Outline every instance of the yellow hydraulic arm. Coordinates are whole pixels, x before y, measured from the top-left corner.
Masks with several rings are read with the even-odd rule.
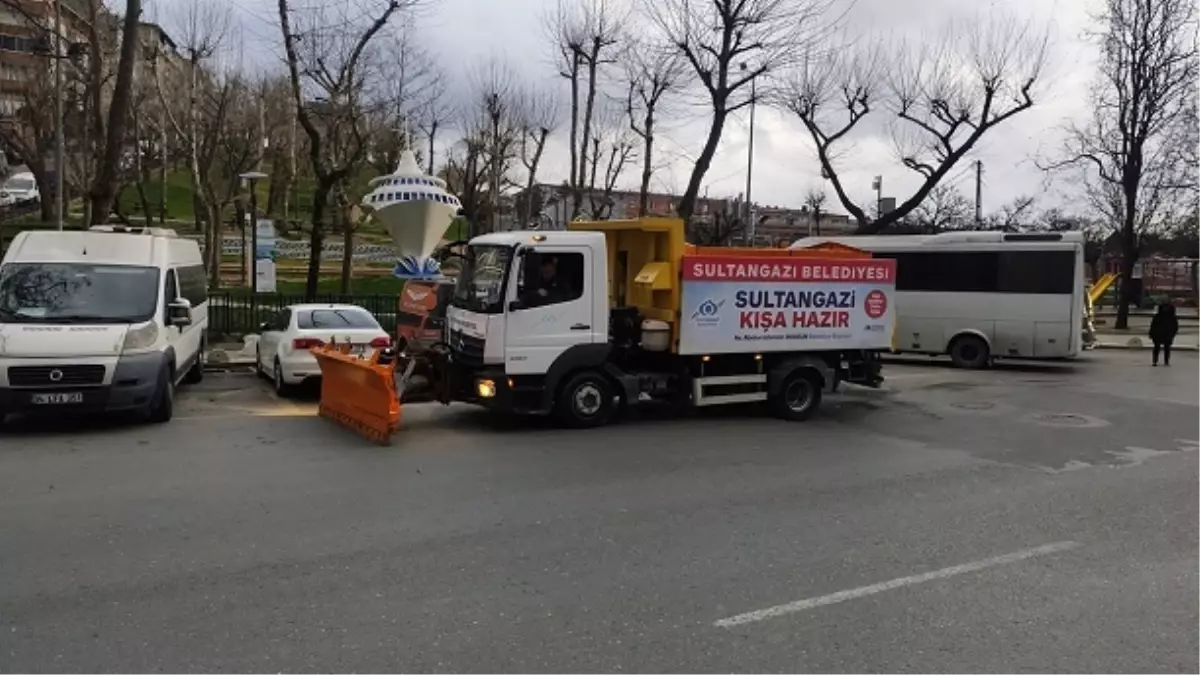
[[[1117,274],[1108,273],[1100,277],[1090,288],[1088,292],[1090,302],[1094,304],[1117,279]]]

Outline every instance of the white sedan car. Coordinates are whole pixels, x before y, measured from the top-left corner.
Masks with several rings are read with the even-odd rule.
[[[310,349],[333,340],[340,344],[350,342],[354,351],[365,354],[370,350],[386,347],[392,342],[389,334],[367,310],[356,305],[340,304],[300,304],[286,307],[261,326],[260,336],[256,350],[257,366],[259,374],[270,377],[278,394],[286,394],[291,387],[320,379],[320,369]]]

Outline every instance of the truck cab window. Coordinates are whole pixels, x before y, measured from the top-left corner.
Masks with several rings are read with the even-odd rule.
[[[529,279],[519,290],[520,296],[527,307],[538,307],[569,302],[582,297],[584,277],[584,256],[580,253],[558,253],[545,252],[524,258],[521,265],[537,265],[536,274],[526,274],[524,268],[519,280]]]

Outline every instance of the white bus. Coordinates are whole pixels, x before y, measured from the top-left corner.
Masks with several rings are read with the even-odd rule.
[[[797,240],[791,248],[806,248],[828,242],[853,246],[897,261],[897,322],[893,345],[896,352],[935,355],[949,354],[957,367],[982,368],[996,358],[1047,359],[1076,357],[1082,348],[1086,298],[1083,240],[1081,233],[1050,233],[952,232],[933,235],[814,237]]]

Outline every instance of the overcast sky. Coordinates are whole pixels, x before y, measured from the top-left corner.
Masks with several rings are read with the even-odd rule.
[[[1004,12],[1031,19],[1050,33],[1050,61],[1033,109],[1028,110],[988,133],[969,157],[951,172],[951,178],[970,197],[974,188],[970,165],[976,158],[984,162],[984,209],[986,213],[1019,195],[1037,195],[1042,205],[1070,206],[1074,198],[1064,180],[1048,183],[1031,159],[1054,149],[1064,122],[1086,115],[1087,88],[1094,75],[1094,49],[1084,38],[1096,0],[997,0]],[[521,78],[558,90],[566,103],[567,82],[557,78],[549,63],[550,47],[542,36],[540,18],[556,0],[426,0],[418,34],[424,47],[433,52],[455,84],[464,82],[466,69],[483,59],[503,58]],[[760,204],[800,206],[808,189],[821,186],[813,148],[801,124],[791,114],[760,106],[756,112],[753,199]],[[864,35],[881,31],[919,41],[936,39],[934,32],[948,17],[969,20],[993,5],[983,0],[857,0],[847,16],[848,31]],[[884,195],[905,199],[919,183],[896,159],[894,145],[884,130],[885,112],[871,124],[865,125],[837,165],[849,192],[863,207],[872,204],[871,176],[884,176]],[[704,108],[685,108],[661,143],[663,166],[651,183],[654,190],[680,192],[685,188],[693,158],[700,150],[708,123]],[[749,116],[744,111],[727,123],[720,146],[700,192],[715,196],[735,196],[745,189]],[[274,0],[239,0],[236,5],[248,59],[274,67],[279,63],[279,32]],[[550,142],[539,180],[559,183],[567,177],[567,149],[564,132]],[[170,30],[170,13],[186,0],[153,0],[148,9],[149,19],[159,18]],[[296,7],[350,0],[292,0]],[[638,170],[630,169],[622,182],[629,187],[636,183]],[[843,211],[829,188],[827,207]]]

